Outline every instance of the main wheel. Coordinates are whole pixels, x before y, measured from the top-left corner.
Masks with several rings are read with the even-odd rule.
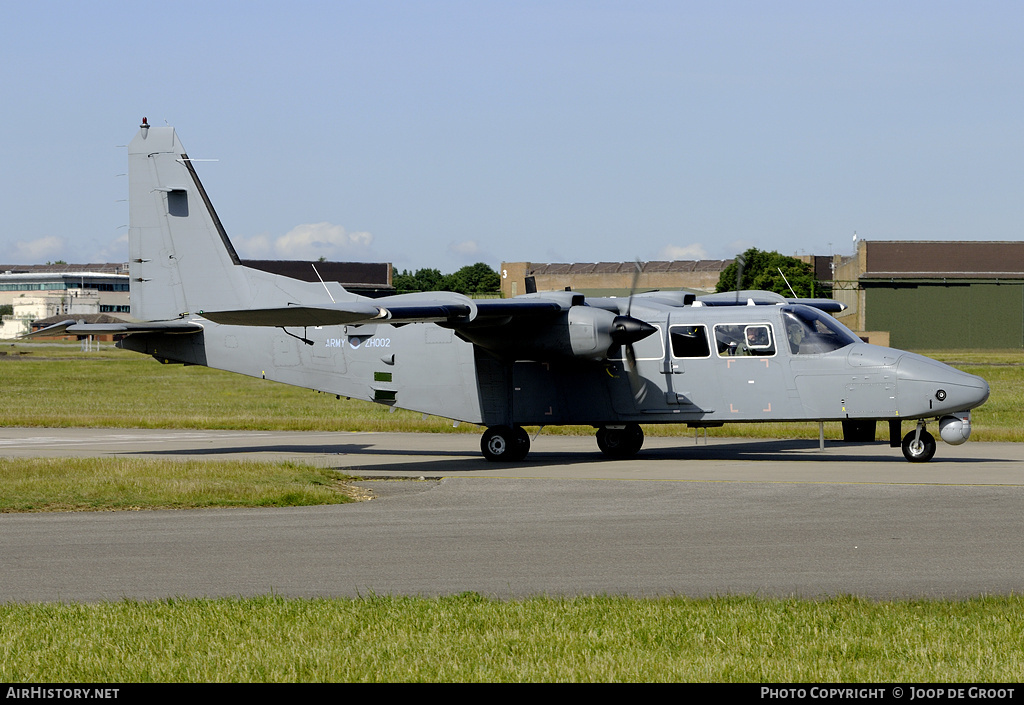
[[[936,442],[931,434],[922,430],[919,439],[915,441],[916,431],[912,431],[903,438],[902,445],[902,450],[905,457],[909,462],[927,462],[933,457],[936,450]]]
[[[481,438],[481,451],[487,460],[496,462],[503,461],[516,461],[524,459],[530,448],[530,438],[523,428],[518,426],[514,428],[507,426],[501,425],[488,428]]]
[[[516,461],[523,460],[529,452],[531,447],[531,443],[529,435],[521,426],[514,426],[513,430],[515,434],[515,454],[511,459]]]
[[[597,434],[597,442],[600,449],[606,456],[616,459],[622,459],[632,457],[641,449],[644,439],[643,431],[638,424],[629,424],[621,429],[603,427],[599,428]]]

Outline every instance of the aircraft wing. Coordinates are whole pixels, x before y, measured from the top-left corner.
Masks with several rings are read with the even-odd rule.
[[[476,300],[477,315],[469,325],[476,326],[494,326],[506,324],[514,320],[519,321],[542,319],[552,317],[564,310],[563,304],[553,300],[536,298],[528,300],[520,299],[490,299]]]
[[[465,325],[499,325],[513,318],[535,317],[552,315],[562,310],[562,305],[556,301],[536,300],[472,300],[467,297],[449,292],[428,292],[420,294],[409,294],[373,299],[313,305],[294,305],[281,308],[222,311],[200,311],[199,315],[217,323],[229,325],[283,327],[300,327],[371,324],[377,323],[398,324],[421,322],[435,322],[457,327]]]
[[[201,316],[217,323],[229,325],[283,327],[306,327],[374,323],[398,323],[444,321],[468,315],[472,308],[466,305],[440,302],[398,305],[384,307],[361,302],[348,302],[343,304],[327,304],[315,306],[296,305],[282,308],[264,309],[248,309],[228,311],[200,312]]]
[[[74,320],[67,320],[24,335],[23,338],[48,337],[67,334],[82,335],[150,333],[191,334],[200,332],[204,329],[200,323],[181,320],[133,323],[129,322],[84,324]]]

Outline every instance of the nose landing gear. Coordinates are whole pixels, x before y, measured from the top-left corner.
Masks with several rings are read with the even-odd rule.
[[[909,432],[902,440],[902,450],[905,457],[909,462],[927,462],[934,456],[936,449],[936,442],[933,436],[925,430],[925,423],[919,420],[917,426],[914,431]]]

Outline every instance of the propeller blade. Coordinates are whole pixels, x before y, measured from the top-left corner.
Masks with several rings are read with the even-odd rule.
[[[626,362],[626,370],[632,393],[637,404],[641,403],[647,395],[647,386],[645,381],[639,374],[636,362],[635,352],[632,343],[625,345],[624,349]]]
[[[641,262],[638,258],[635,262],[635,268],[630,289],[630,292],[627,304],[626,316],[630,315],[634,295],[638,286],[639,279],[642,272],[642,266]]]

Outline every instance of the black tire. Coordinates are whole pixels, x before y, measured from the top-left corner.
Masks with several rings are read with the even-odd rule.
[[[607,457],[615,459],[624,459],[636,455],[642,447],[644,439],[643,431],[638,424],[628,424],[622,429],[616,429],[604,427],[599,428],[597,434],[597,442],[600,449]]]
[[[927,462],[934,456],[936,449],[936,442],[931,434],[926,431],[922,431],[918,443],[914,442],[916,431],[912,431],[903,438],[902,445],[902,450],[905,457],[909,462]]]
[[[520,427],[510,427],[501,425],[488,428],[481,438],[481,450],[486,460],[494,462],[503,462],[518,461],[524,459],[530,448],[530,440],[528,434]]]
[[[525,459],[531,448],[531,441],[528,433],[520,426],[515,426],[514,429],[516,445],[515,450],[515,455],[511,458],[518,461]]]

